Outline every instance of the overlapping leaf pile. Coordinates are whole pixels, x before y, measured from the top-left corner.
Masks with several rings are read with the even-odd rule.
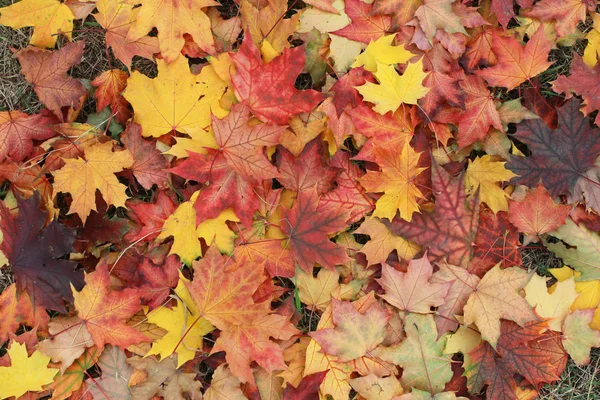
[[[533,399],[544,384],[559,380],[569,356],[578,364],[588,364],[592,347],[600,347],[600,145],[600,65],[600,17],[595,0],[372,0],[304,0],[241,0],[221,6],[213,0],[22,0],[0,9],[0,23],[14,28],[33,27],[29,47],[13,50],[24,76],[45,108],[34,115],[11,109],[0,112],[0,174],[7,190],[0,205],[1,249],[15,281],[0,294],[0,398],[149,399],[451,399],[463,396],[503,399]],[[83,19],[102,28],[113,68],[85,81],[71,76],[70,68],[81,61],[86,42],[69,40]],[[520,250],[531,243],[556,253],[566,266],[537,274],[524,267]],[[552,59],[553,49],[572,55],[570,73],[556,77]],[[130,68],[136,56],[155,60],[158,73],[153,78]],[[96,104],[96,116],[80,113],[85,104]]]

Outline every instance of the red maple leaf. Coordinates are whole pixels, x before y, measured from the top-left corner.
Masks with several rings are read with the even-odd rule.
[[[346,229],[349,212],[332,204],[319,204],[319,197],[316,188],[300,193],[293,207],[285,212],[281,228],[284,234],[288,237],[290,249],[299,266],[309,273],[312,273],[312,266],[316,263],[333,270],[336,265],[343,264],[349,260],[344,248],[330,241],[328,236]]]
[[[435,207],[434,212],[414,213],[411,223],[396,217],[391,223],[384,221],[393,233],[415,242],[428,250],[428,254],[431,261],[438,261],[445,258],[450,264],[466,266],[472,255],[479,217],[479,205],[478,196],[474,196],[467,200],[464,188],[462,173],[459,177],[454,178],[442,167],[434,162],[432,166],[432,185],[435,195]]]
[[[29,294],[34,305],[42,305],[49,309],[66,313],[65,302],[72,303],[71,283],[77,288],[81,288],[83,284],[83,275],[81,270],[75,270],[76,264],[61,258],[72,251],[72,247],[75,236],[75,231],[54,220],[44,228],[47,218],[46,212],[40,209],[40,197],[37,193],[32,197],[26,200],[17,197],[19,212],[14,218],[4,203],[0,203],[1,225],[3,239],[0,248],[7,258],[14,274],[18,290],[24,290]]]
[[[523,184],[533,188],[537,186],[540,180],[553,197],[573,191],[577,181],[588,170],[594,167],[594,162],[600,154],[600,129],[591,127],[588,118],[584,118],[580,112],[580,101],[572,99],[559,109],[559,118],[558,129],[554,131],[548,128],[544,122],[537,119],[527,120],[519,125],[514,137],[527,145],[532,153],[530,157],[514,157],[506,164],[506,168],[518,175],[511,182]]]
[[[250,35],[246,34],[239,50],[231,58],[236,68],[236,73],[231,77],[237,98],[247,104],[255,116],[264,121],[279,125],[286,125],[290,116],[310,111],[320,102],[324,99],[325,95],[312,89],[299,91],[294,86],[297,76],[301,73],[305,63],[304,48],[285,49],[283,54],[277,57],[267,64],[263,64],[259,51],[255,46]]]

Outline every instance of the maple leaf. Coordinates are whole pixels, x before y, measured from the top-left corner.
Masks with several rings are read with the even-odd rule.
[[[595,232],[588,229],[583,223],[577,224],[569,217],[565,224],[561,226],[550,234],[570,245],[567,248],[562,242],[554,243],[544,242],[545,246],[558,256],[562,258],[565,263],[581,273],[581,276],[576,279],[579,281],[587,281],[596,279],[600,279],[600,267],[597,262],[597,258],[600,251],[600,236]]]
[[[202,260],[194,263],[195,278],[192,282],[184,282],[197,309],[197,318],[204,318],[223,331],[212,350],[212,352],[226,351],[226,359],[235,375],[245,382],[254,381],[249,364],[254,360],[269,372],[275,369],[284,369],[283,353],[280,347],[269,340],[269,337],[287,340],[297,332],[285,316],[270,314],[269,302],[255,303],[252,296],[264,279],[264,272],[251,264],[229,264],[212,245]]]
[[[331,168],[327,163],[327,159],[324,153],[322,142],[318,140],[313,140],[305,146],[303,151],[295,158],[290,152],[284,150],[278,153],[275,160],[280,174],[278,181],[287,189],[297,192],[302,192],[309,191],[316,186],[318,194],[323,194],[329,192],[337,175],[337,171]]]
[[[408,22],[413,19],[415,11],[422,5],[422,0],[377,0],[373,2],[373,7],[371,11],[371,15],[390,15],[392,18],[392,29],[404,25]]]
[[[289,47],[288,37],[292,35],[296,30],[300,14],[293,15],[289,18],[282,18],[286,13],[288,6],[285,0],[275,0],[267,2],[264,6],[258,7],[259,3],[243,0],[240,5],[240,10],[242,22],[242,27],[244,31],[250,34],[256,46],[260,48],[261,44],[264,41],[270,45],[276,54],[280,54],[284,49]]]
[[[505,166],[520,177],[513,178],[513,182],[525,184],[530,187],[536,187],[540,180],[553,198],[568,192],[573,192],[578,179],[594,166],[595,159],[600,155],[600,137],[598,128],[591,128],[588,119],[582,117],[579,111],[580,104],[578,100],[572,99],[559,109],[559,124],[558,129],[554,131],[550,130],[542,120],[527,120],[520,124],[514,137],[527,145],[533,154],[527,158],[513,157]]]
[[[67,71],[74,65],[81,62],[85,41],[80,41],[67,44],[59,50],[51,51],[28,47],[15,53],[15,56],[21,64],[21,72],[27,81],[33,85],[33,89],[40,100],[49,109],[56,114],[59,119],[63,120],[62,107],[70,107],[78,111],[83,103],[83,99],[87,94],[87,90],[81,82],[67,75]]]
[[[140,296],[140,290],[127,288],[117,292],[109,288],[109,274],[107,264],[98,266],[94,272],[86,275],[85,280],[86,284],[81,291],[77,291],[73,288],[74,305],[83,324],[89,332],[94,343],[99,349],[103,349],[106,342],[124,348],[132,344],[149,341],[149,339],[132,327],[124,323],[141,309]]]
[[[555,203],[550,195],[540,183],[535,189],[528,191],[524,199],[520,202],[511,200],[509,210],[509,221],[525,234],[532,235],[540,235],[554,230],[564,224],[571,211],[571,207],[566,205],[559,205]]]
[[[88,369],[93,367],[97,362],[99,355],[98,351],[96,347],[91,347],[93,348],[86,349],[82,355],[72,365],[66,369],[62,375],[55,378],[52,386],[53,394],[52,399],[65,399],[72,395],[76,395],[77,391],[82,387],[85,376],[86,377],[85,373]]]
[[[86,348],[92,346],[93,342],[89,333],[78,317],[58,317],[49,322],[49,332],[52,336],[38,344],[38,350],[43,354],[51,357],[53,362],[61,362],[61,374],[64,374],[65,370],[72,365],[74,361],[80,357],[85,352]]]
[[[47,48],[52,48],[55,46],[59,32],[63,34],[70,40],[73,29],[73,22],[75,18],[69,7],[65,4],[57,0],[21,0],[21,1],[2,8],[0,8],[0,24],[17,29],[29,26],[34,26],[33,33],[30,40],[30,44],[38,47]]]
[[[334,169],[338,169],[339,173],[335,180],[335,188],[323,194],[320,200],[320,204],[334,204],[350,211],[351,218],[347,221],[349,224],[357,222],[367,214],[372,211],[374,206],[373,201],[366,193],[362,186],[357,182],[364,173],[357,164],[352,162],[348,153],[338,151],[330,162],[330,167]],[[328,176],[327,171],[324,176]]]
[[[436,322],[438,329],[438,333],[441,335],[449,331],[455,331],[459,326],[458,321],[455,316],[460,315],[471,294],[475,289],[480,280],[478,276],[471,273],[466,269],[445,263],[440,265],[440,269],[428,280],[434,285],[444,285],[447,291],[443,301],[439,306],[436,313]]]
[[[422,60],[418,60],[417,62],[409,63],[403,75],[401,77],[391,65],[377,64],[377,70],[374,74],[379,84],[368,82],[361,86],[355,87],[363,97],[365,101],[375,104],[374,110],[383,115],[390,111],[394,112],[399,108],[401,104],[417,104],[418,99],[426,95],[430,89],[423,86],[422,83],[428,74],[423,71]]]
[[[59,170],[54,172],[54,189],[56,193],[62,192],[71,194],[73,201],[69,209],[69,213],[77,213],[84,223],[91,211],[97,211],[95,198],[97,189],[101,192],[105,201],[118,207],[124,207],[127,196],[125,192],[126,187],[118,181],[114,173],[130,167],[134,161],[132,155],[126,150],[113,152],[113,142],[98,144],[84,148],[85,158],[65,159],[65,165]]]
[[[583,102],[581,110],[585,116],[592,112],[600,109],[600,92],[599,85],[591,84],[600,81],[600,66],[596,66],[592,68],[587,66],[581,56],[574,54],[571,64],[569,76],[561,75],[553,82],[552,89],[558,93],[564,93],[567,99],[572,97],[574,93],[583,97]],[[600,125],[600,118],[597,114],[595,121],[596,125]]]
[[[389,303],[400,310],[415,313],[422,313],[424,314],[432,312],[431,308],[439,306],[443,304],[450,287],[449,283],[430,283],[433,271],[433,269],[425,254],[422,258],[410,260],[406,273],[400,272],[385,264],[382,265],[382,277],[377,281],[387,293],[382,297]]]
[[[453,0],[424,0],[422,5],[415,11],[415,16],[419,21],[419,23],[427,38],[431,42],[436,33],[437,29],[442,29],[448,33],[461,33],[466,35],[467,33],[460,18],[454,11],[452,7]]]
[[[137,55],[148,59],[152,58],[153,54],[160,51],[157,37],[143,36],[134,41],[128,40],[127,35],[132,25],[138,17],[140,9],[128,4],[111,0],[98,0],[96,4],[97,13],[93,15],[96,20],[106,31],[105,38],[107,47],[111,47],[116,57],[128,68],[131,66],[133,57]]]
[[[308,400],[308,399],[319,398],[319,388],[325,378],[328,371],[323,371],[304,376],[297,386],[288,385],[283,392],[284,399],[290,398]]]
[[[219,77],[211,66],[204,67],[198,75],[193,75],[190,71],[187,60],[182,56],[168,65],[164,60],[157,60],[158,76],[152,80],[138,71],[134,71],[127,81],[127,87],[122,94],[133,107],[134,111],[134,121],[141,125],[143,136],[159,137],[166,134],[177,131],[181,133],[203,137],[211,135],[206,130],[211,124],[211,111],[215,116],[222,117],[228,113],[218,103],[225,91],[227,84]]]
[[[385,224],[376,218],[370,217],[365,220],[358,229],[353,232],[356,234],[365,234],[370,236],[370,239],[360,250],[367,258],[368,265],[385,263],[392,250],[396,250],[398,257],[407,260],[411,260],[420,250],[418,246],[406,240],[399,236],[393,234]]]
[[[184,285],[190,282],[180,275],[178,284],[174,291],[177,296],[177,302],[172,308],[160,307],[147,314],[148,322],[152,323],[166,330],[166,334],[159,339],[154,341],[150,350],[145,356],[156,354],[160,355],[162,362],[170,357],[173,353],[177,353],[177,368],[194,358],[197,349],[202,349],[203,336],[211,332],[215,328],[205,319],[199,317],[197,308],[192,300],[188,291]]]
[[[324,99],[325,95],[312,89],[299,91],[294,88],[295,79],[304,67],[305,59],[303,48],[285,49],[282,55],[275,58],[270,63],[264,64],[249,34],[246,34],[240,48],[236,54],[231,56],[237,72],[231,77],[236,96],[241,101],[246,103],[254,115],[265,122],[277,125],[286,125],[290,116],[305,112],[309,112]]]
[[[556,21],[555,28],[557,36],[563,36],[571,34],[576,31],[578,23],[586,19],[586,12],[596,10],[590,3],[583,0],[543,0],[535,4],[532,9],[522,14],[525,16],[535,18],[545,22]]]
[[[0,160],[3,161],[7,159],[18,162],[23,160],[33,151],[33,141],[49,139],[57,134],[49,126],[53,121],[48,115],[40,114],[28,115],[22,112],[16,111],[4,111],[0,112]]]
[[[488,343],[483,343],[469,353],[475,364],[464,373],[468,378],[468,386],[471,392],[479,392],[486,383],[488,385],[487,396],[494,398],[517,398],[518,388],[515,374],[523,375],[533,386],[538,387],[544,382],[548,383],[557,380],[565,367],[567,358],[559,336],[548,330],[544,322],[535,321],[522,327],[512,322],[502,321],[502,334],[498,342],[498,355]]]
[[[385,335],[385,327],[391,317],[383,307],[376,303],[362,313],[356,310],[350,302],[345,302],[332,298],[331,302],[332,310],[332,318],[335,328],[322,329],[308,334],[318,342],[324,352],[337,356],[340,361],[350,361],[368,354],[383,342]]]
[[[0,318],[4,322],[0,327],[0,343],[8,341],[10,334],[18,330],[21,324],[33,327],[37,325],[41,327],[45,326],[49,323],[49,318],[44,307],[40,305],[33,305],[30,296],[25,292],[18,293],[16,284],[11,284],[3,290],[0,296]]]
[[[102,375],[94,380],[94,385],[88,388],[94,398],[110,397],[116,399],[130,398],[131,395],[128,383],[135,369],[126,362],[127,357],[123,350],[115,346],[108,345],[102,352],[96,365],[101,368]]]
[[[350,24],[332,32],[337,35],[353,40],[366,43],[377,40],[389,30],[391,22],[391,18],[387,16],[376,16],[371,14],[373,4],[368,4],[360,0],[345,0],[345,11],[347,15],[351,20]]]
[[[152,358],[147,358],[133,357],[127,359],[127,363],[132,366],[138,371],[143,371],[148,375],[143,381],[134,385],[131,389],[131,395],[137,399],[150,400],[156,395],[172,399],[185,398],[186,395],[193,399],[197,396],[202,386],[200,382],[195,380],[195,374],[191,373],[183,373],[177,369],[178,366],[173,358],[169,358],[158,362]]]
[[[168,171],[185,178],[208,184],[199,194],[194,206],[198,215],[202,215],[206,218],[216,218],[224,209],[232,208],[236,216],[238,216],[244,225],[251,226],[253,215],[260,208],[259,199],[254,189],[255,182],[236,173],[231,167],[222,153],[214,151],[208,154],[202,155],[192,152],[186,160]]]
[[[384,65],[391,65],[401,63],[405,63],[415,55],[405,49],[403,45],[396,46],[392,46],[392,43],[396,35],[384,35],[369,44],[363,53],[358,56],[352,65],[352,68],[363,66],[366,71],[375,72],[377,71],[377,63]]]
[[[18,398],[29,391],[38,392],[43,390],[43,386],[52,383],[54,377],[57,373],[58,369],[47,367],[50,357],[45,356],[38,351],[29,356],[25,345],[12,341],[6,353],[10,356],[11,362],[10,367],[0,366],[0,397],[5,398],[14,397]],[[35,374],[30,373],[35,370]]]
[[[124,132],[120,134],[120,140],[131,154],[133,159],[133,163],[130,167],[133,174],[142,187],[149,190],[155,185],[160,189],[168,186],[169,180],[169,174],[166,170],[169,164],[165,157],[157,150],[155,142],[143,139],[141,131],[141,127],[136,123],[129,124]]]
[[[469,271],[481,277],[495,265],[499,263],[501,267],[507,267],[517,265],[522,265],[522,259],[519,251],[520,245],[519,232],[513,225],[509,223],[507,213],[501,212],[494,214],[490,209],[482,208],[480,211],[480,220],[479,225],[475,239],[473,259],[469,267]]]
[[[501,211],[508,211],[508,205],[507,196],[500,186],[496,185],[500,182],[508,181],[515,176],[511,171],[504,169],[505,162],[496,161],[489,155],[485,155],[470,161],[465,176],[466,191],[469,196],[479,189],[480,201],[486,203],[494,213]]]
[[[594,330],[589,326],[594,317],[594,310],[578,310],[566,316],[562,330],[564,338],[563,343],[565,349],[574,361],[579,365],[587,365],[590,361],[590,352],[592,347],[600,347],[600,331]]]
[[[96,101],[96,108],[97,112],[101,112],[106,107],[110,105],[112,114],[117,122],[124,124],[131,116],[131,112],[129,108],[129,103],[123,98],[122,93],[126,87],[129,75],[124,71],[116,69],[105,71],[93,80],[91,83],[96,88],[94,95]]]
[[[391,232],[415,243],[428,250],[430,260],[435,261],[447,258],[448,263],[455,265],[466,265],[472,255],[472,246],[477,230],[479,211],[477,196],[467,200],[464,190],[463,177],[454,178],[437,163],[432,164],[432,178],[433,190],[436,194],[435,208],[433,213],[426,213],[416,214],[410,223],[397,218],[388,224]]]
[[[596,13],[590,13],[593,21],[593,29],[591,29],[585,37],[588,41],[588,43],[584,51],[583,60],[588,67],[593,68],[597,65],[598,61],[598,55],[600,55],[600,14]]]
[[[515,18],[514,5],[515,5],[513,0],[492,0],[490,8],[492,12],[496,14],[498,21],[506,31],[509,22],[514,16]],[[517,0],[517,4],[526,9],[531,7],[533,3],[533,0]]]
[[[241,382],[224,363],[215,370],[211,381],[211,385],[204,394],[204,400],[220,400],[224,397],[233,400],[243,400],[247,399],[240,387]]]
[[[200,48],[210,54],[215,54],[214,39],[210,29],[211,25],[210,20],[203,10],[205,7],[215,6],[219,4],[211,0],[202,0],[198,1],[186,0],[182,1],[176,0],[129,0],[125,2],[133,5],[141,3],[141,9],[127,34],[126,42],[134,42],[147,35],[153,27],[157,27],[159,44],[161,54],[167,63],[172,63],[178,58],[185,43],[184,34],[189,34]]]
[[[281,134],[286,128],[265,124],[249,125],[250,117],[248,105],[243,104],[232,106],[230,113],[221,120],[213,117],[212,126],[216,142],[225,158],[230,165],[238,174],[252,178],[258,182],[278,176],[278,172],[265,155],[264,147],[277,145]]]
[[[445,384],[452,378],[451,361],[450,355],[443,355],[443,350],[445,343],[445,338],[438,340],[437,328],[432,315],[423,315],[408,313],[405,322],[406,339],[396,346],[387,348],[381,347],[374,351],[374,355],[392,363],[400,365],[403,369],[401,380],[404,386],[426,391],[434,394],[443,391]]]
[[[550,319],[548,323],[549,328],[558,332],[562,331],[563,322],[569,313],[571,305],[578,295],[576,292],[574,279],[565,280],[555,285],[552,293],[548,293],[547,282],[548,280],[538,275],[533,275],[530,281],[524,288],[527,302],[534,308],[537,315],[543,318]]]
[[[546,39],[543,27],[540,27],[523,48],[513,37],[507,37],[501,36],[495,32],[492,33],[493,41],[492,49],[497,57],[497,64],[477,72],[477,74],[485,79],[490,85],[505,87],[510,90],[531,79],[546,70],[553,64],[547,60],[551,47],[551,43]]]
[[[517,267],[513,267],[505,269],[495,266],[479,282],[474,292],[470,296],[464,308],[465,324],[475,323],[481,333],[481,336],[495,348],[500,334],[500,318],[511,320],[516,322],[521,326],[538,318],[531,307],[519,293],[532,277]]]
[[[333,270],[336,265],[345,263],[348,259],[344,248],[329,241],[328,235],[335,234],[345,229],[348,216],[348,212],[330,204],[319,205],[319,198],[316,188],[299,194],[294,205],[291,209],[284,211],[285,222],[282,226],[282,232],[287,236],[290,249],[293,256],[300,267],[310,273],[315,262],[325,267]]]
[[[176,204],[165,191],[158,191],[152,203],[143,202],[138,199],[127,200],[126,205],[128,209],[128,216],[137,224],[136,228],[129,231],[125,236],[126,240],[133,242],[145,239],[149,241],[155,239],[161,232],[165,222],[176,209]]]
[[[410,222],[414,213],[419,211],[417,200],[423,198],[423,194],[417,186],[415,181],[417,176],[426,169],[418,167],[421,155],[410,146],[409,141],[405,141],[402,147],[397,143],[393,146],[375,150],[375,157],[382,170],[381,172],[368,171],[359,181],[367,192],[385,192],[377,201],[373,216],[392,220],[398,211],[400,218]]]
[[[494,99],[485,85],[482,79],[476,76],[468,76],[460,82],[460,86],[466,94],[465,106],[466,112],[461,112],[458,125],[458,143],[460,148],[466,147],[479,140],[483,140],[487,135],[488,130],[493,127],[499,130],[503,130],[501,119]]]
[[[40,196],[36,194],[27,201],[17,197],[17,204],[20,210],[16,218],[12,216],[5,204],[0,205],[3,239],[0,248],[7,258],[13,271],[18,289],[27,291],[34,306],[39,304],[49,309],[65,312],[65,302],[71,303],[73,299],[70,289],[69,283],[80,289],[83,285],[82,271],[75,271],[75,265],[62,257],[72,251],[72,246],[75,239],[75,232],[65,227],[57,221],[53,221],[44,228],[47,218],[46,212],[40,210]]]

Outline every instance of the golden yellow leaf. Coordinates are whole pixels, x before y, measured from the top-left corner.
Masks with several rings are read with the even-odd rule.
[[[421,59],[414,63],[410,63],[401,77],[393,66],[381,64],[377,61],[377,70],[374,74],[379,84],[367,82],[363,85],[356,88],[363,97],[365,101],[375,104],[374,110],[383,115],[390,111],[395,111],[399,108],[401,104],[417,104],[418,99],[424,97],[430,89],[423,86],[422,82],[427,77],[428,73],[423,72],[422,60]]]
[[[197,308],[192,300],[184,283],[187,279],[180,274],[180,279],[175,290],[177,297],[177,304],[171,308],[164,307],[160,307],[151,311],[147,316],[149,322],[153,323],[167,331],[163,337],[154,341],[150,350],[145,356],[157,354],[163,359],[168,357],[175,353],[177,354],[177,369],[186,362],[193,359],[196,351],[201,350],[203,340],[203,336],[210,332],[215,328],[205,319],[200,317]]]
[[[206,7],[220,5],[216,1],[210,0],[181,1],[177,0],[127,0],[126,3],[135,4],[141,4],[139,13],[134,23],[127,34],[127,42],[133,42],[147,35],[153,27],[157,27],[160,52],[167,63],[172,63],[177,59],[187,61],[180,53],[185,43],[184,34],[188,34],[201,49],[210,54],[215,54],[214,40],[211,29],[211,23],[209,18],[204,12]]]
[[[573,311],[580,309],[582,310],[586,309],[595,308],[600,304],[600,280],[592,280],[588,281],[575,281],[575,289],[578,294],[578,296],[572,304],[570,309]],[[581,276],[581,273],[565,266],[561,268],[548,269],[549,271],[560,283],[573,277],[577,278]],[[553,293],[557,286],[556,283],[549,288],[549,293]]]
[[[401,63],[405,63],[415,55],[406,50],[403,45],[396,46],[392,46],[392,43],[396,35],[392,34],[390,35],[385,35],[374,41],[369,44],[363,53],[358,56],[352,65],[353,68],[364,66],[365,70],[373,72],[377,71],[377,62],[386,65],[391,65]]]
[[[407,140],[401,145],[378,149],[376,156],[382,171],[370,171],[358,180],[367,192],[377,193],[381,192],[385,193],[377,200],[375,210],[372,215],[376,217],[392,220],[398,210],[402,219],[411,222],[413,213],[420,211],[417,200],[423,196],[414,179],[427,168],[417,167],[421,154],[414,151]]]
[[[232,209],[226,209],[219,214],[216,218],[208,219],[199,224],[196,230],[197,238],[203,238],[209,247],[214,242],[221,253],[231,255],[234,250],[234,240],[237,236],[234,232],[230,230],[225,221],[241,222],[238,217],[237,217]]]
[[[163,60],[157,60],[158,72],[157,78],[151,79],[135,70],[128,80],[126,89],[122,95],[132,104],[134,111],[134,121],[141,125],[143,136],[159,137],[165,134],[176,131],[193,136],[199,141],[202,136],[207,143],[212,143],[212,134],[205,130],[211,125],[211,113],[219,118],[223,118],[229,112],[222,108],[219,101],[225,92],[227,85],[216,73],[212,66],[205,66],[198,75],[191,74],[186,57],[179,57],[169,65]]]
[[[63,33],[70,41],[73,28],[73,21],[75,17],[67,5],[58,0],[22,0],[6,7],[0,9],[0,25],[8,26],[17,29],[29,26],[34,26],[33,34],[30,40],[30,44],[40,47],[49,48],[54,48],[59,33]]]
[[[535,310],[540,317],[546,318],[550,318],[549,325],[550,329],[558,332],[562,331],[562,325],[564,320],[569,313],[571,305],[577,297],[574,278],[570,278],[558,283],[555,289],[552,293],[548,293],[547,279],[537,275],[533,275],[531,279],[524,289],[526,294],[526,300]]]
[[[201,245],[196,234],[196,211],[194,208],[194,204],[200,192],[198,191],[191,196],[190,200],[180,204],[173,214],[170,215],[163,225],[163,230],[157,238],[157,240],[163,240],[173,235],[173,242],[169,254],[177,254],[182,262],[187,265],[191,265],[192,261],[202,255]]]
[[[594,22],[593,27],[584,38],[588,40],[588,43],[584,51],[583,60],[585,64],[592,68],[597,64],[598,60],[598,56],[600,56],[600,14],[596,13],[591,13],[592,18]]]
[[[84,223],[92,210],[96,212],[96,190],[100,191],[107,204],[123,208],[128,197],[125,192],[127,187],[120,183],[114,174],[132,165],[134,161],[132,156],[128,150],[113,152],[113,142],[107,142],[87,147],[84,150],[85,158],[69,159],[64,159],[65,165],[59,170],[54,172],[54,185],[55,193],[63,192],[70,193],[73,200],[68,213],[77,213]]]
[[[485,155],[470,161],[465,176],[465,190],[468,195],[472,195],[479,188],[480,201],[486,203],[494,213],[501,211],[508,211],[508,206],[507,195],[498,183],[508,181],[516,175],[505,168],[505,161],[494,161],[493,157],[489,155]]]
[[[11,363],[11,367],[0,367],[0,399],[8,398],[13,396],[18,398],[29,391],[35,392],[43,390],[43,386],[52,383],[54,377],[59,370],[54,368],[47,368],[50,358],[37,351],[35,351],[30,358],[25,345],[13,341],[7,352],[10,357]]]
[[[414,243],[406,240],[399,236],[393,234],[385,224],[375,217],[370,217],[365,220],[354,233],[370,235],[370,239],[359,251],[367,256],[368,265],[372,265],[385,262],[392,251],[396,250],[399,257],[405,260],[410,260],[420,251],[420,247]]]

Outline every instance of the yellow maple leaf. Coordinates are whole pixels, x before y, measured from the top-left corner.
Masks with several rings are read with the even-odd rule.
[[[172,235],[173,241],[169,254],[177,254],[182,262],[187,265],[191,265],[192,261],[202,255],[201,245],[196,234],[196,211],[193,206],[199,194],[199,190],[191,196],[190,200],[180,204],[173,214],[170,215],[163,225],[163,230],[157,238],[157,240],[163,240]]]
[[[8,398],[13,396],[18,398],[29,391],[35,392],[44,390],[43,386],[52,383],[54,376],[58,373],[58,369],[47,367],[50,357],[36,351],[29,357],[25,345],[13,341],[7,352],[10,357],[11,363],[11,367],[0,367],[0,399]]]
[[[418,100],[426,95],[430,89],[423,86],[422,82],[427,77],[428,73],[423,72],[422,60],[420,59],[414,63],[410,63],[401,77],[393,66],[387,65],[377,62],[377,70],[374,74],[379,84],[368,82],[361,86],[355,87],[363,97],[365,101],[375,104],[374,110],[383,115],[390,111],[395,111],[399,108],[401,104],[417,104]]]
[[[33,34],[30,40],[30,44],[40,47],[49,48],[54,47],[59,33],[64,34],[70,41],[73,25],[74,15],[67,5],[57,0],[22,0],[22,1],[0,9],[0,24],[8,26],[17,29],[30,26],[34,26]]]
[[[180,274],[180,278],[177,286],[174,291],[177,296],[177,304],[171,308],[164,307],[160,307],[147,314],[148,321],[168,331],[163,337],[154,341],[151,348],[145,357],[156,354],[163,359],[168,357],[175,353],[177,354],[177,369],[186,362],[193,359],[196,351],[202,348],[203,337],[214,329],[213,325],[205,319],[201,318],[197,308],[192,300],[184,283],[190,281]]]
[[[132,165],[134,161],[132,156],[128,150],[113,152],[113,142],[109,142],[86,147],[84,151],[85,158],[69,159],[64,159],[65,165],[59,170],[54,173],[54,185],[55,193],[63,192],[70,193],[73,200],[68,213],[78,213],[84,224],[91,211],[96,211],[96,203],[95,192],[99,190],[107,204],[123,208],[128,197],[125,192],[127,187],[120,183],[114,174]]]
[[[211,125],[211,113],[219,118],[223,118],[229,112],[222,108],[219,101],[225,92],[227,85],[216,73],[212,66],[205,66],[198,75],[191,74],[186,57],[180,57],[169,65],[163,60],[157,60],[158,75],[155,79],[151,79],[135,70],[128,80],[126,89],[122,95],[131,103],[135,112],[134,120],[142,126],[142,135],[148,137],[158,137],[168,133],[176,131],[197,137],[206,136],[206,141],[210,142],[212,134],[205,130]]]
[[[366,191],[375,193],[384,192],[377,202],[373,216],[392,220],[399,210],[400,217],[411,222],[413,213],[419,211],[417,200],[423,196],[420,190],[415,183],[415,177],[427,168],[417,167],[421,153],[415,152],[408,141],[404,141],[400,151],[399,146],[390,148],[379,149],[378,157],[382,172],[370,171],[358,180]]]
[[[147,35],[153,27],[157,27],[160,52],[166,62],[171,63],[177,59],[187,62],[184,57],[180,57],[180,53],[185,43],[184,34],[188,34],[200,48],[210,54],[215,54],[214,40],[211,28],[211,21],[204,11],[206,7],[220,5],[212,0],[197,0],[191,1],[169,0],[126,0],[125,3],[136,4],[142,3],[137,18],[127,34],[127,42],[133,42]]]
[[[240,5],[241,18],[244,31],[250,34],[254,42],[259,48],[263,40],[268,43],[274,53],[278,55],[286,48],[290,47],[288,39],[296,30],[300,14],[298,13],[291,16],[291,18],[281,18],[287,12],[288,6],[287,0],[272,0],[262,4],[260,9],[256,7],[260,3],[251,2],[247,0],[241,0]]]
[[[405,63],[415,55],[406,50],[403,45],[395,46],[391,46],[396,34],[391,35],[385,35],[374,41],[369,44],[363,53],[358,56],[352,65],[353,68],[364,66],[365,70],[373,72],[377,71],[377,63],[388,65],[401,63]]]
[[[489,155],[485,155],[470,161],[465,176],[465,188],[467,195],[471,195],[479,188],[480,201],[486,203],[494,213],[501,211],[508,211],[508,206],[507,195],[497,183],[508,181],[516,175],[505,168],[505,162],[495,161],[493,157]]]
[[[207,148],[219,149],[218,148],[212,129],[208,128],[205,132],[205,130],[196,131],[188,133],[188,137],[175,137],[176,143],[170,149],[163,153],[172,155],[178,158],[185,158],[189,157],[189,153],[192,152],[202,154],[207,154]]]
[[[371,217],[366,219],[354,233],[370,235],[370,239],[359,251],[367,256],[368,265],[372,265],[385,262],[392,251],[396,249],[398,257],[408,261],[410,260],[420,251],[420,247],[414,243],[406,240],[400,236],[394,235],[385,224],[381,222],[378,218]]]
[[[598,56],[600,56],[600,14],[596,13],[591,13],[592,18],[594,22],[593,27],[584,38],[588,40],[588,43],[584,51],[583,60],[585,64],[592,68],[597,64],[598,60]]]
[[[577,297],[575,282],[573,277],[558,283],[555,289],[549,294],[546,282],[548,280],[538,275],[533,275],[531,279],[524,289],[526,294],[525,300],[533,307],[538,315],[543,318],[550,318],[549,326],[553,331],[561,332],[563,322],[569,313],[571,305]]]
[[[226,223],[228,221],[241,222],[232,209],[226,209],[219,214],[216,218],[207,219],[198,225],[196,232],[198,238],[203,238],[208,245],[215,244],[221,253],[231,255],[234,250],[234,240],[237,236],[234,232],[230,230]]]
[[[210,245],[214,242],[220,252],[228,254],[233,253],[233,241],[236,236],[227,226],[226,221],[232,221],[239,222],[239,220],[233,211],[229,209],[222,211],[218,217],[212,219],[208,219],[196,226],[196,221],[197,215],[194,205],[200,192],[199,190],[191,196],[190,200],[179,205],[175,212],[168,217],[163,226],[163,230],[157,238],[157,240],[163,240],[171,236],[173,237],[173,244],[169,254],[177,254],[182,262],[189,266],[196,258],[202,255],[202,250],[199,238],[204,238],[207,244]]]
[[[592,280],[588,281],[575,281],[575,291],[579,294],[571,306],[571,310],[596,308],[600,303],[600,280]],[[577,278],[581,276],[581,273],[565,266],[561,268],[548,269],[548,271],[560,282],[570,279],[572,277]],[[556,288],[556,284],[555,284],[548,289],[551,294]]]

